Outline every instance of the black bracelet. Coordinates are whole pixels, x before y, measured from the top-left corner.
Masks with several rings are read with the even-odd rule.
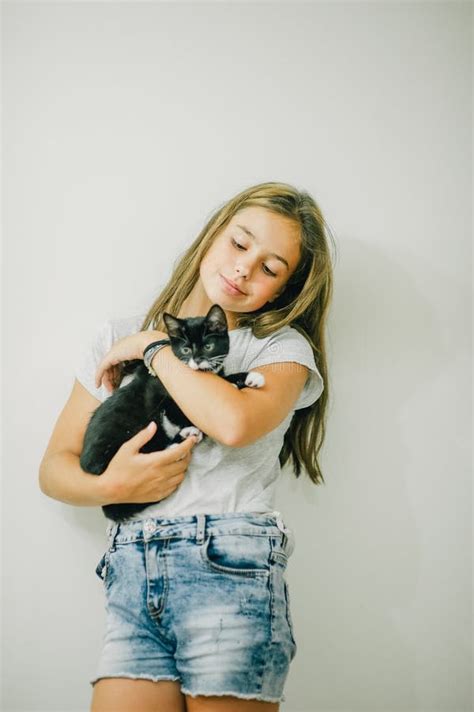
[[[151,343],[144,349],[143,354],[143,359],[145,356],[146,352],[150,349],[155,346],[160,345],[170,344],[170,340],[168,339],[162,339]]]
[[[167,345],[171,345],[169,339],[162,339],[151,343],[144,349],[143,353],[143,357],[144,363],[148,370],[151,375],[156,377],[157,375],[151,366],[151,362],[153,359],[155,354],[162,348]]]

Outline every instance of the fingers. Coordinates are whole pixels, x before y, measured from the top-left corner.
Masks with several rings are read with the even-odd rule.
[[[171,474],[174,474],[173,469],[180,468],[175,471],[181,471],[184,465],[188,464],[192,453],[192,449],[197,441],[196,436],[192,435],[179,444],[174,444],[169,448],[148,453],[140,453],[141,447],[153,437],[157,428],[157,422],[151,421],[149,425],[137,433],[122,445],[123,448],[128,448],[135,454],[142,459],[146,458],[148,465],[158,464],[163,467],[170,468]]]
[[[136,433],[133,437],[126,441],[122,447],[126,446],[131,448],[132,451],[138,453],[142,446],[150,440],[154,435],[157,429],[157,424],[155,421],[151,421],[148,426]]]
[[[96,388],[100,388],[102,384],[109,390],[111,389],[108,387],[109,382],[108,373],[108,369],[110,366],[99,365],[99,366],[96,372],[95,381]]]
[[[190,436],[181,443],[176,444],[164,451],[169,457],[166,461],[173,462],[178,462],[184,460],[189,454],[189,458],[192,450],[197,441],[196,436]]]
[[[119,385],[121,380],[120,376],[121,376],[122,364],[118,364],[113,366],[108,370],[107,375],[110,386],[109,390],[115,390]]]
[[[121,362],[115,359],[111,360],[107,358],[101,362],[97,368],[95,376],[95,382],[96,388],[100,387],[102,383],[109,390],[113,389],[113,385],[121,366]]]
[[[177,463],[183,463],[186,458],[190,458],[192,451],[192,449],[196,443],[196,436],[190,436],[182,442],[174,445],[164,450],[161,450],[150,453],[144,454],[143,457],[151,458],[150,462],[156,461],[163,465],[169,465]]]

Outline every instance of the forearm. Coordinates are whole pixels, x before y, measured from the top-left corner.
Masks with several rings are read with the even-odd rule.
[[[107,503],[107,499],[103,493],[101,477],[84,472],[79,463],[79,457],[71,452],[59,452],[49,457],[41,463],[39,474],[39,484],[42,492],[52,498],[70,504],[81,506],[100,506]]]
[[[238,440],[240,425],[241,393],[237,388],[218,375],[210,372],[194,370],[181,361],[175,356],[170,347],[166,347],[159,350],[153,359],[151,365],[168,391],[170,395],[193,424],[212,438],[224,444],[231,446]]]

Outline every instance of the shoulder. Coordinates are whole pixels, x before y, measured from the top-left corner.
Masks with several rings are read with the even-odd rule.
[[[113,317],[105,320],[97,325],[92,340],[92,347],[96,350],[105,354],[117,340],[140,331],[146,315],[143,314],[124,317]]]
[[[110,395],[102,385],[98,390],[95,386],[95,375],[97,367],[103,358],[117,340],[139,331],[145,319],[145,313],[126,317],[112,318],[103,321],[95,326],[90,337],[85,339],[84,343],[77,357],[74,372],[76,377],[96,399],[102,401]]]
[[[276,363],[293,362],[303,365],[308,369],[308,376],[302,393],[297,402],[296,409],[302,408],[312,404],[318,399],[324,389],[324,381],[318,369],[314,350],[308,338],[295,327],[287,325],[260,340],[252,336],[252,345],[246,353],[249,357],[244,370],[248,370]]]
[[[145,314],[131,315],[133,316],[111,318],[105,321],[102,325],[102,329],[103,333],[114,341],[134,333],[140,331],[146,315]]]
[[[257,360],[259,365],[281,361],[290,360],[294,357],[298,356],[310,362],[306,365],[314,366],[314,360],[313,349],[308,339],[297,329],[288,325],[279,329],[267,336],[262,338],[257,338],[251,334],[251,347],[248,352],[251,357],[251,362],[249,365],[257,366]]]

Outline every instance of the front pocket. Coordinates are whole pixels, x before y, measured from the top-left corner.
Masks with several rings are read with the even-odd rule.
[[[270,537],[262,536],[240,535],[213,535],[211,533],[200,548],[201,557],[206,566],[216,571],[233,575],[248,576],[268,576],[270,572]]]

